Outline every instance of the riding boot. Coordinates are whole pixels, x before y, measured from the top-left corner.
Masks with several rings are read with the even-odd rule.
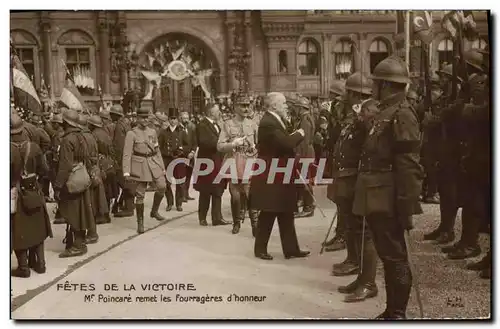
[[[136,204],[135,206],[136,210],[137,224],[137,233],[139,234],[143,234],[144,232],[144,204]],[[155,192],[155,196],[156,198],[156,194]],[[159,206],[158,204],[157,208]],[[161,198],[160,201],[161,203]]]
[[[165,220],[165,218],[159,214],[158,210],[159,210],[160,205],[163,198],[163,193],[155,192],[154,196],[152,209],[150,213],[150,217],[153,218],[154,218],[159,221],[161,221]],[[136,204],[136,208],[137,210],[137,206]]]
[[[235,200],[231,200],[231,211],[233,219],[233,225],[232,234],[238,234],[240,230],[241,222],[241,204]]]
[[[248,210],[251,224],[252,232],[253,237],[255,238],[257,233],[257,227],[258,211],[253,209],[250,209]]]
[[[24,249],[20,250],[15,250],[15,254],[18,262],[18,266],[15,270],[11,270],[11,276],[23,278],[27,278],[30,277],[31,272],[28,263],[28,251],[27,249]]]
[[[129,198],[125,199],[125,207],[117,213],[116,213],[115,217],[129,217],[133,216],[134,212],[134,198]]]

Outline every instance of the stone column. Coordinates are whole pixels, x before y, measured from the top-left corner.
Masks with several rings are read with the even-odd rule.
[[[234,23],[230,23],[226,22],[227,30],[227,68],[226,72],[227,86],[227,92],[230,92],[235,89],[234,78],[234,72],[230,65],[229,64],[229,56],[234,47],[235,33],[235,25]]]
[[[109,33],[109,26],[105,16],[103,18],[102,15],[99,19],[99,33],[100,55],[100,83],[102,90],[103,95],[110,95],[110,56]]]
[[[246,78],[247,82],[245,86],[245,91],[247,92],[251,90],[252,88],[252,73],[253,71],[252,66],[253,60],[252,56],[253,44],[253,38],[251,20],[251,11],[246,11],[245,14],[245,32],[246,46],[246,50],[250,55],[250,56],[246,70]]]
[[[50,18],[48,12],[42,12],[41,17],[41,23],[40,21],[41,26],[43,49],[43,74],[45,83],[48,89],[53,90],[53,84],[51,64],[52,59],[51,52],[52,47],[51,44],[51,39],[50,35],[51,31]]]
[[[370,64],[368,50],[369,45],[367,45],[367,33],[360,33],[359,36],[359,54],[360,62],[358,67],[356,67],[356,71],[362,71],[363,74],[367,76],[370,74]]]

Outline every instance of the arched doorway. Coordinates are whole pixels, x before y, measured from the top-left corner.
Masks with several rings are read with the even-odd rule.
[[[145,47],[140,56],[140,60],[143,91],[146,95],[144,99],[152,102],[154,111],[167,111],[171,107],[177,108],[181,111],[187,111],[191,113],[196,113],[202,108],[206,98],[215,96],[220,90],[219,65],[212,50],[196,37],[183,33],[170,33],[155,39]]]

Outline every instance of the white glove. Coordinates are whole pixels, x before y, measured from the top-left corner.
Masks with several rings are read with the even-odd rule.
[[[297,130],[294,132],[295,134],[295,132],[301,134],[303,136],[305,136],[305,133],[303,129],[301,128]]]
[[[236,147],[244,145],[244,141],[245,137],[240,137],[242,138],[236,138],[232,143],[233,147]]]

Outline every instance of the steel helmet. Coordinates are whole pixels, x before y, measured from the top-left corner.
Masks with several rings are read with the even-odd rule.
[[[114,114],[117,115],[122,116],[124,115],[122,106],[118,104],[116,104],[112,106],[110,110],[110,114]]]
[[[101,128],[103,125],[103,123],[101,117],[98,115],[92,115],[88,120],[88,124],[93,125],[93,126]]]
[[[453,78],[453,65],[451,64],[449,64],[445,66],[440,70],[439,70],[435,72],[439,75],[445,75],[451,78],[452,76]],[[461,81],[463,81],[463,79],[459,76],[457,74],[457,78]]]
[[[398,83],[405,84],[411,83],[408,70],[406,64],[403,60],[396,56],[390,56],[379,63],[375,68],[372,75],[369,77],[373,80],[380,80]]]
[[[109,119],[111,119],[110,115],[110,111],[107,109],[103,109],[103,110],[99,112],[99,114],[100,118],[105,119],[111,120]]]
[[[331,93],[341,96],[339,95],[343,95],[345,92],[345,81],[341,80],[333,80],[331,84],[330,90],[330,94]]]
[[[361,72],[356,72],[354,73],[348,77],[345,83],[345,89],[348,90],[360,93],[367,95],[371,95],[372,91],[372,81],[364,76]]]
[[[80,127],[87,127],[87,123],[88,117],[85,115],[79,115],[77,123],[78,123]]]
[[[300,97],[296,102],[296,106],[301,107],[309,110],[311,105],[309,100],[305,97]]]
[[[483,56],[479,51],[475,50],[471,50],[464,53],[464,57],[466,64],[470,65],[478,70],[483,71]]]
[[[51,122],[55,123],[59,123],[62,124],[63,122],[63,115],[61,114],[56,114],[52,117]]]
[[[72,109],[68,109],[63,112],[63,121],[73,127],[79,127],[78,121],[79,117],[79,116],[76,110]]]
[[[407,95],[407,98],[410,99],[414,100],[418,100],[418,96],[416,92],[417,91],[411,90],[410,90]]]

